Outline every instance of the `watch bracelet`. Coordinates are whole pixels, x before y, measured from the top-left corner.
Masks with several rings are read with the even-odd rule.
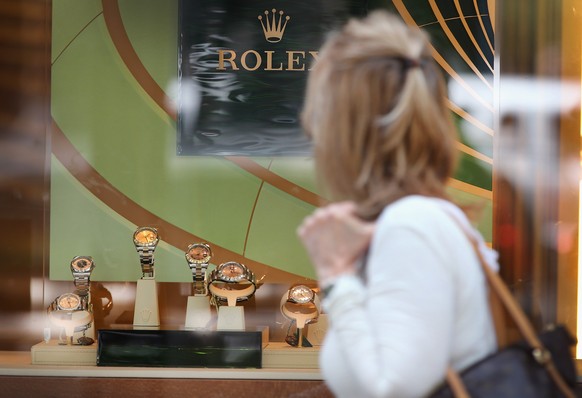
[[[208,285],[216,281],[220,282],[231,283],[240,283],[240,281],[238,282],[233,282],[225,280],[222,279],[218,277],[218,271],[216,267],[210,274],[207,281],[207,285]],[[244,280],[248,281],[256,286],[256,278],[252,270],[251,270],[247,268],[246,276],[245,274],[244,276]]]
[[[211,288],[212,280],[207,284],[208,288],[211,298],[211,304],[218,308],[220,306],[220,302],[228,302],[228,298],[226,295],[222,295],[214,293]],[[237,296],[236,301],[237,302],[249,301],[256,291],[256,284],[252,280],[247,289],[252,287],[252,292],[249,292],[247,295]],[[225,282],[218,279],[214,281],[219,281],[225,283],[226,286],[230,282]],[[231,290],[229,289],[224,289],[226,290]]]
[[[245,281],[253,286],[252,292],[246,296],[238,296],[236,300],[237,302],[246,301],[254,294],[257,288],[256,279],[254,272],[243,264],[239,263],[245,271],[242,277],[239,281],[233,281],[221,278],[220,276],[220,267],[228,263],[223,263],[212,270],[207,276],[205,281],[206,283],[206,289],[211,297],[211,304],[218,308],[221,302],[228,302],[228,297],[213,293],[211,286],[214,282],[222,282],[227,286],[230,284],[239,284]]]
[[[52,312],[56,312],[71,313],[71,314],[78,311],[82,311],[93,312],[91,311],[83,308],[71,311],[65,310],[59,310],[56,298],[47,308],[47,314],[50,318]],[[75,327],[74,332],[80,332],[85,331],[89,329],[94,320],[91,320],[91,321],[85,324],[81,325]]]
[[[81,301],[80,306],[81,304],[81,310],[84,310],[89,312],[93,312],[92,309],[92,305],[90,301],[90,293],[88,289],[86,290],[81,290],[77,289],[73,292],[75,293],[80,297]]]
[[[143,261],[148,259],[141,255],[141,252],[140,254],[140,263],[142,271],[142,275],[148,277],[153,277],[154,275],[154,266],[153,255],[149,257],[149,261]]]
[[[208,295],[208,291],[207,284],[205,280],[200,280],[194,279],[194,295],[197,296],[206,296]]]
[[[74,331],[75,333],[79,332],[83,332],[89,329],[93,323],[95,321],[93,320],[92,320],[87,323],[77,326],[75,326]]]
[[[73,283],[74,281],[74,286],[79,290],[84,290],[89,291],[90,281],[89,277],[75,277]]]
[[[190,268],[192,273],[194,294],[196,296],[208,296],[207,278],[207,272],[208,263],[203,263],[205,264],[199,263],[197,264],[189,263]]]
[[[155,247],[145,247],[141,246],[136,248],[138,253],[140,257],[140,262],[143,264],[152,264],[153,266],[154,260],[154,255]]]
[[[153,252],[150,254],[145,254],[142,252],[140,252],[140,263],[143,265],[149,265],[153,266],[154,262],[154,259]]]

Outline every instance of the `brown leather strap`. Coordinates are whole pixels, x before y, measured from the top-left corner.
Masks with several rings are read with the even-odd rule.
[[[494,292],[489,291],[488,297],[489,301],[489,307],[492,317],[495,329],[496,336],[498,349],[501,349],[505,347],[509,344],[511,340],[509,336],[509,332],[507,327],[507,323],[506,312],[502,303],[498,296]]]
[[[495,294],[507,312],[515,322],[520,332],[524,338],[533,349],[546,350],[542,343],[539,339],[532,325],[506,285],[498,274],[486,263],[475,239],[467,232],[465,228],[455,217],[451,215],[453,219],[460,227],[471,243],[483,270],[491,291],[489,292]],[[567,384],[555,367],[555,366],[550,356],[544,365],[549,374],[560,390],[565,397],[575,398],[575,394]],[[457,372],[450,367],[447,372],[447,380],[456,398],[465,398],[469,396],[463,384],[463,389],[458,388],[459,382],[462,386],[462,381]],[[449,373],[456,374],[456,381],[453,377],[449,378]],[[494,322],[496,322],[498,317],[494,315]]]
[[[506,284],[502,281],[501,277],[488,266],[484,260],[480,251],[473,240],[471,240],[491,289],[497,295],[509,314],[515,322],[520,332],[524,338],[533,349],[538,349],[543,351],[547,351],[543,344],[539,339],[531,323],[509,290]],[[562,393],[567,397],[575,397],[574,393],[557,370],[550,356],[544,364],[544,366]]]
[[[455,398],[471,398],[465,387],[458,373],[449,367],[446,374],[446,380],[448,384],[453,392]]]

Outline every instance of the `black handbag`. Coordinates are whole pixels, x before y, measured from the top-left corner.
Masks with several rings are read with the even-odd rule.
[[[450,368],[447,370],[446,383],[431,394],[430,398],[543,398],[576,397],[574,390],[577,380],[577,373],[570,348],[577,342],[564,326],[555,326],[537,335],[532,325],[504,282],[485,262],[474,240],[462,228],[474,247],[490,288],[490,294],[494,294],[515,323],[524,339],[502,348],[459,373]]]

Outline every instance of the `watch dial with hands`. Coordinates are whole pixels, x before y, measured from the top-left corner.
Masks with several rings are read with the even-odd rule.
[[[220,278],[221,279],[228,282],[239,282],[245,278],[246,271],[245,267],[241,264],[234,261],[230,261],[220,265],[217,271]]]
[[[75,256],[71,262],[71,267],[74,272],[80,272],[80,273],[92,271],[94,264],[92,257],[88,256]]]
[[[77,294],[71,293],[65,293],[60,296],[57,300],[57,306],[59,310],[76,310],[80,308],[81,304],[81,298]]]
[[[135,244],[139,246],[153,246],[157,244],[159,238],[158,233],[156,229],[151,227],[141,227],[136,230],[133,237]]]
[[[202,243],[197,243],[189,246],[186,253],[186,258],[189,263],[198,264],[208,264],[212,256],[212,252],[210,246],[206,244]]]
[[[314,298],[314,293],[312,289],[307,286],[303,285],[298,285],[293,287],[289,291],[289,300],[299,304],[303,304],[311,302]]]

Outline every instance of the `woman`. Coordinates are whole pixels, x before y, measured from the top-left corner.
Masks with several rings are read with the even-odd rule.
[[[375,12],[363,20],[353,20],[326,42],[309,77],[303,119],[304,128],[313,140],[317,169],[328,195],[336,202],[318,210],[304,221],[298,232],[316,269],[330,326],[321,354],[320,363],[324,379],[338,397],[424,397],[444,382],[447,367],[461,370],[496,350],[496,342],[493,324],[488,308],[486,283],[474,250],[465,234],[472,234],[480,243],[480,249],[492,265],[496,266],[496,254],[486,247],[461,210],[448,200],[445,186],[455,166],[455,129],[446,106],[446,85],[430,55],[430,43],[422,31],[407,26],[395,17],[382,12]]]

